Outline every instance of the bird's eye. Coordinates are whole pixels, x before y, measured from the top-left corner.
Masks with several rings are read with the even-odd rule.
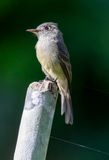
[[[45,26],[44,28],[47,30],[51,29],[50,28],[50,26]]]

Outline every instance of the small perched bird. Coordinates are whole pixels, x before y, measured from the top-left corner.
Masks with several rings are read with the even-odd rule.
[[[62,116],[65,112],[65,123],[68,124],[73,124],[72,105],[71,97],[70,92],[70,86],[72,78],[71,66],[70,61],[69,54],[66,46],[64,42],[62,33],[59,29],[57,23],[50,22],[46,22],[38,26],[37,28],[33,29],[28,29],[26,30],[33,33],[38,37],[38,41],[35,46],[37,58],[41,65],[42,66],[42,70],[45,74],[47,78],[51,80],[56,82],[58,86],[60,94],[61,94],[61,114]]]

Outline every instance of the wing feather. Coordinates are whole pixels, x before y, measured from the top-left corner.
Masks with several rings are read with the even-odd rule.
[[[71,66],[70,62],[69,53],[66,46],[65,45],[63,41],[63,43],[58,41],[57,43],[58,51],[58,56],[60,63],[61,66],[64,72],[64,73],[66,76],[70,85],[72,78],[72,73]]]

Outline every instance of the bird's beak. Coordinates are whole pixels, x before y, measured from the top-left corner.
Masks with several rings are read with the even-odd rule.
[[[35,32],[39,32],[41,30],[35,29],[27,29],[26,31],[33,33]]]

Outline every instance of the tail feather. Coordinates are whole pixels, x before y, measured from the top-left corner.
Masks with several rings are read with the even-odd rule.
[[[65,119],[66,124],[71,124],[72,126],[73,122],[73,118],[72,107],[72,103],[70,93],[71,92],[67,93],[66,97],[65,95],[66,103],[67,105],[66,106]]]
[[[65,97],[63,93],[61,93],[61,115],[63,115],[66,111],[67,108],[66,107],[67,105]]]
[[[61,94],[61,114],[62,116],[65,112],[65,123],[67,124],[71,124],[72,126],[73,122],[73,118],[72,109],[72,105],[71,96],[69,91],[69,89],[67,93],[66,93],[62,91]]]

